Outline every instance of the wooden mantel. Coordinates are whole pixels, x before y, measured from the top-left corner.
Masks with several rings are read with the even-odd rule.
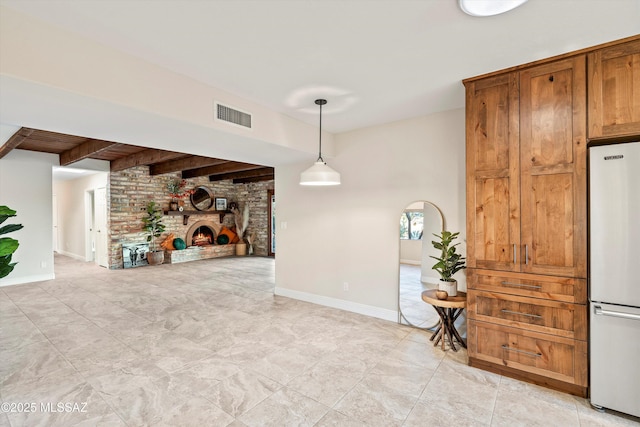
[[[187,225],[189,217],[193,215],[219,215],[220,223],[222,223],[225,215],[233,215],[233,213],[229,211],[207,210],[209,211],[185,210],[181,211],[163,210],[164,215],[175,216],[183,216],[183,225]]]

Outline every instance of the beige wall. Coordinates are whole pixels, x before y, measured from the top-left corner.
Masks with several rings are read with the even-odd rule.
[[[465,232],[465,126],[463,108],[450,111],[336,135],[338,155],[328,163],[342,174],[342,185],[338,187],[313,188],[298,186],[300,172],[310,165],[303,163],[279,167],[276,176],[276,191],[278,199],[277,234],[276,290],[279,294],[343,308],[393,320],[397,309],[399,241],[398,236],[398,218],[406,205],[416,200],[429,200],[442,210],[446,229],[462,232],[460,249],[464,250]],[[459,286],[465,290],[466,284],[463,274],[458,274]],[[347,282],[349,291],[343,290]]]
[[[18,263],[12,273],[0,280],[0,286],[37,281],[48,280],[54,278],[52,223],[52,166],[58,164],[58,159],[56,155],[18,150],[14,150],[0,160],[0,205],[6,205],[17,211],[17,216],[7,220],[6,224],[22,224],[24,228],[7,236],[18,240],[20,245],[11,260]]]

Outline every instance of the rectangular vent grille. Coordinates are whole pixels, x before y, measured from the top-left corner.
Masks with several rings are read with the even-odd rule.
[[[251,129],[252,127],[252,115],[248,113],[237,110],[219,103],[215,103],[216,113],[216,118],[223,121],[240,126]]]

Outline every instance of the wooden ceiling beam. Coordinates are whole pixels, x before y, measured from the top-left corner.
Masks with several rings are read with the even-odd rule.
[[[187,179],[201,176],[222,174],[223,173],[238,172],[263,168],[263,166],[231,161],[227,161],[227,162],[212,166],[188,170],[182,171],[182,178]]]
[[[217,165],[224,163],[227,160],[196,156],[189,156],[184,158],[169,160],[151,165],[150,170],[150,175],[157,175],[205,167]]]
[[[218,181],[232,179],[238,179],[258,177],[270,175],[273,176],[274,174],[274,169],[271,167],[263,167],[258,169],[239,172],[224,173],[215,175],[210,175],[209,178],[210,181]]]
[[[111,161],[111,166],[110,168],[111,172],[117,172],[137,166],[151,165],[157,163],[164,162],[179,157],[183,157],[185,153],[180,153],[169,151],[154,149],[147,149],[122,158]]]
[[[65,166],[90,157],[93,155],[110,148],[115,148],[121,144],[100,140],[90,139],[74,147],[59,154],[60,166]]]
[[[26,139],[35,131],[33,129],[27,128],[22,127],[3,144],[0,148],[0,159],[7,155],[11,151],[19,146]]]
[[[267,181],[275,179],[273,174],[270,175],[266,175],[262,176],[252,177],[233,179],[233,184],[243,184],[255,182]]]

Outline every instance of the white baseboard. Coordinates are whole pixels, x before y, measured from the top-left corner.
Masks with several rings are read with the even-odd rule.
[[[35,275],[29,276],[25,276],[14,278],[7,277],[0,280],[0,287],[17,285],[43,281],[52,280],[56,278],[54,272],[49,274]]]
[[[60,250],[57,250],[56,252],[61,255],[62,255],[84,262],[86,261],[86,258],[83,256],[78,255],[73,253]]]
[[[356,313],[385,320],[396,322],[398,321],[398,312],[396,311],[358,303],[320,295],[297,291],[279,287],[275,287],[274,292],[275,295],[282,296],[303,301]]]

